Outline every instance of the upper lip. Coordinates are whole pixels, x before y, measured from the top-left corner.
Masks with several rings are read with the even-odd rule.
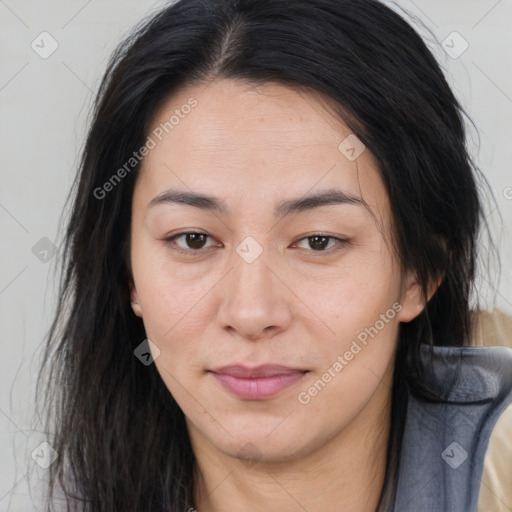
[[[307,370],[289,367],[281,365],[271,364],[267,364],[254,367],[249,367],[241,365],[230,365],[211,370],[214,373],[220,373],[242,378],[254,378],[269,377],[279,375],[285,375],[295,373],[305,373]]]

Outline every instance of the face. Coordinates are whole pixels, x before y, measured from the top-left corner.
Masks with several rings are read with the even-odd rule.
[[[142,317],[148,339],[160,350],[155,362],[158,372],[185,415],[194,447],[269,461],[289,460],[314,453],[350,432],[364,433],[386,412],[399,322],[412,320],[423,308],[417,284],[409,277],[401,279],[401,267],[389,244],[392,227],[390,204],[373,155],[351,138],[349,129],[329,113],[318,96],[274,83],[256,87],[232,80],[218,80],[207,85],[188,86],[177,93],[159,110],[151,129],[152,147],[145,157],[134,189],[131,233],[134,313]]]

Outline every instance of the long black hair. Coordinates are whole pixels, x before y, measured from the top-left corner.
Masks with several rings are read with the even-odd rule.
[[[67,501],[67,510],[106,511],[183,511],[193,506],[194,459],[183,415],[153,365],[144,367],[132,352],[146,337],[142,321],[131,311],[129,289],[131,278],[129,257],[131,201],[139,163],[106,193],[97,193],[146,141],[150,124],[160,105],[181,86],[217,78],[239,78],[255,84],[274,82],[318,92],[331,99],[340,118],[375,156],[391,203],[395,247],[405,271],[414,271],[425,293],[431,280],[444,279],[420,316],[400,326],[392,393],[391,424],[385,480],[378,511],[391,508],[397,479],[408,385],[421,392],[419,344],[468,345],[471,332],[470,300],[475,272],[476,241],[483,214],[477,184],[479,173],[467,152],[464,114],[433,55],[415,30],[399,15],[377,0],[178,0],[144,21],[116,49],[109,63],[94,104],[93,116],[73,190],[73,201],[64,238],[64,262],[57,313],[49,333],[38,388],[45,382],[44,397],[48,432],[54,432],[50,442],[59,455],[50,468],[49,498],[57,486]]]

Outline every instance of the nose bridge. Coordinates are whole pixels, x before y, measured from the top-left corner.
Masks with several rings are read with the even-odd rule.
[[[245,336],[253,338],[260,336],[270,326],[283,329],[290,320],[289,309],[282,289],[283,285],[274,274],[273,263],[267,250],[252,237],[247,237],[236,249],[232,256],[233,260],[233,270],[229,273],[229,277],[220,309],[220,319],[225,327],[229,326]]]
[[[268,251],[251,237],[249,237],[236,248],[236,255],[233,255],[234,259],[234,267],[231,278],[230,287],[230,299],[236,300],[239,307],[249,310],[253,308],[260,309],[272,301],[273,281],[272,283],[273,275],[270,269],[272,264],[269,257]]]

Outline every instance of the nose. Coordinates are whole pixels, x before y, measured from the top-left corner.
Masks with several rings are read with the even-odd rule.
[[[218,313],[218,320],[223,328],[251,341],[255,341],[272,336],[287,329],[292,319],[292,313],[290,300],[294,295],[287,286],[285,275],[281,276],[277,266],[270,261],[265,251],[254,261],[249,263],[235,252],[233,256],[233,269],[229,272],[222,289],[222,298]]]

